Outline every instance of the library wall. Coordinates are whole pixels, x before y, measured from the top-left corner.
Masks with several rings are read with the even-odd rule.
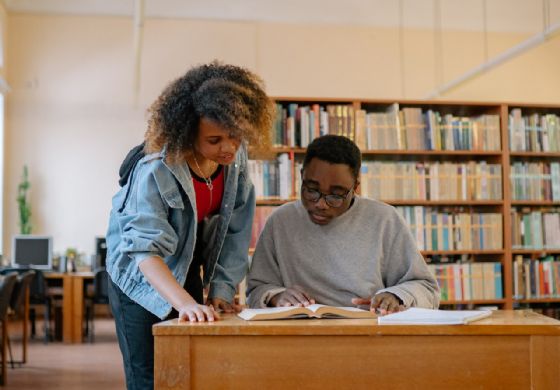
[[[4,37],[6,36],[7,28],[7,15],[4,4],[0,3],[0,77],[4,85],[6,81],[6,65],[5,61],[6,47]],[[6,174],[4,169],[5,165],[4,142],[4,131],[0,131],[0,186],[1,190],[0,195],[0,205],[4,204],[4,198],[5,198],[3,185]],[[0,108],[2,121],[5,116],[5,112],[3,108],[5,105],[5,100],[3,95],[0,95]],[[4,221],[4,214],[5,210],[0,206],[0,221]],[[0,238],[3,237],[4,224],[0,224]]]
[[[9,253],[10,238],[17,230],[16,191],[24,163],[30,168],[33,232],[54,235],[55,252],[72,246],[90,254],[93,250],[93,236],[104,234],[112,195],[117,189],[117,168],[128,149],[141,140],[145,127],[145,110],[165,85],[191,65],[217,58],[254,69],[264,78],[269,93],[274,96],[304,96],[342,98],[420,99],[426,96],[435,86],[433,33],[429,31],[405,31],[404,80],[399,67],[399,42],[397,29],[269,23],[199,21],[170,19],[146,20],[141,65],[140,93],[137,102],[133,92],[133,38],[132,21],[128,18],[10,14],[8,22],[7,39],[8,81],[12,89],[8,96],[6,123],[6,160],[3,253]],[[524,102],[557,103],[560,80],[560,74],[552,72],[560,66],[560,40],[555,39],[443,96],[447,100],[520,101]],[[445,32],[443,80],[447,82],[484,60],[480,33]],[[528,34],[490,34],[489,49],[491,56],[527,38]]]

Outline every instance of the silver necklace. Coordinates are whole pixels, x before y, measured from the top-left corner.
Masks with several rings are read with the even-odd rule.
[[[208,213],[211,209],[213,200],[213,184],[211,178],[211,174],[209,177],[205,177],[203,172],[199,165],[195,155],[195,152],[193,150],[193,157],[197,168],[208,189],[210,194],[210,199],[208,209]]]
[[[193,152],[193,156],[196,166],[198,170],[201,175],[201,177],[210,191],[211,199],[210,204],[212,200],[212,196],[213,184],[211,178],[211,174],[209,177],[205,177],[204,172],[202,171],[196,158],[195,152]]]

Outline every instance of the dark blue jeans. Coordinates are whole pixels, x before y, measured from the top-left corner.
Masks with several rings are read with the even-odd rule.
[[[109,298],[112,312],[115,320],[118,340],[123,359],[127,390],[152,390],[154,385],[154,339],[152,333],[152,326],[161,321],[158,317],[145,309],[122,292],[119,287],[110,280],[109,287]],[[199,304],[203,304],[203,296],[202,281],[200,275],[200,264],[192,264],[189,270],[185,284],[185,288]],[[174,309],[168,318],[177,317],[177,313]]]

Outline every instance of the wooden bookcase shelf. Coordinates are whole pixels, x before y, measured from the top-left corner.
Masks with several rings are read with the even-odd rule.
[[[510,152],[510,157],[515,158],[522,158],[526,157],[530,158],[532,157],[541,159],[546,158],[560,159],[560,152],[522,152],[518,151],[516,152]]]
[[[449,200],[436,201],[422,200],[381,200],[384,202],[395,206],[402,205],[408,205],[413,206],[417,205],[422,206],[503,206],[503,200],[479,201]],[[279,205],[293,201],[299,198],[284,199],[272,197],[270,198],[257,198],[257,205],[261,206],[274,205]]]
[[[417,206],[415,205],[426,206],[503,206],[503,200],[476,201],[454,200],[440,200],[436,201],[424,200],[386,200],[380,199],[384,202],[395,206],[402,205]]]
[[[443,157],[464,156],[475,157],[480,156],[497,157],[501,157],[501,152],[491,151],[480,151],[452,150],[443,151],[437,150],[365,150],[361,153],[366,156],[387,155],[399,155],[422,156],[439,156]]]
[[[560,201],[544,201],[522,200],[513,200],[509,202],[511,202],[511,206],[527,206],[544,207],[549,206],[551,207],[556,206],[560,206]]]
[[[542,298],[522,299],[515,299],[514,301],[518,303],[529,303],[527,304],[536,303],[560,303],[560,297],[554,297],[552,298]]]
[[[434,255],[445,256],[449,256],[472,255],[502,255],[506,252],[503,250],[450,250],[448,251],[420,251],[423,256],[430,256]]]
[[[292,165],[291,196],[289,200],[277,198],[259,198],[256,204],[260,206],[278,206],[297,198],[299,174],[298,165],[302,161],[306,143],[312,140],[313,134],[299,142],[289,140],[296,135],[289,133],[290,125],[289,116],[294,108],[307,107],[307,115],[317,118],[316,133],[322,130],[321,115],[335,113],[338,122],[329,122],[329,133],[336,124],[338,130],[334,133],[351,136],[361,148],[364,163],[385,161],[390,164],[408,163],[413,164],[441,164],[445,163],[495,165],[501,166],[501,193],[499,197],[450,200],[398,199],[379,199],[396,207],[420,207],[445,210],[452,208],[483,213],[499,213],[502,217],[502,235],[503,249],[482,250],[421,251],[423,256],[474,256],[475,262],[488,261],[500,263],[504,299],[456,301],[443,301],[447,305],[463,304],[474,305],[494,304],[506,309],[512,309],[514,304],[547,302],[560,303],[560,298],[513,299],[513,265],[515,256],[523,255],[532,259],[545,255],[560,255],[560,249],[512,249],[512,209],[535,209],[554,208],[560,206],[560,199],[553,201],[513,200],[510,176],[513,163],[543,162],[547,164],[560,161],[560,151],[512,151],[510,147],[509,120],[513,109],[521,109],[523,115],[543,115],[552,114],[560,116],[560,105],[545,105],[490,102],[434,101],[320,98],[306,97],[277,97],[276,101],[281,111],[278,119],[280,128],[284,133],[276,137],[290,143],[279,143],[272,149],[275,154],[287,153]],[[369,147],[371,139],[365,138],[367,144],[357,130],[362,125],[363,109],[366,116],[372,113],[376,115],[403,111],[402,117],[396,116],[406,131],[414,131],[414,122],[408,129],[403,109],[410,109],[428,118],[437,113],[440,119],[452,118],[466,124],[459,125],[459,129],[467,129],[465,133],[461,132],[457,140],[454,133],[452,142],[458,142],[459,148],[449,148],[448,142],[443,149],[443,127],[437,128],[441,133],[436,140],[434,133],[427,135],[423,142],[427,149],[383,148],[378,149]],[[419,143],[405,132],[406,145]],[[482,128],[487,129],[482,142],[479,135],[473,135]],[[496,129],[498,145],[488,140],[493,134]],[[500,122],[491,122],[497,118]],[[476,149],[471,145],[479,145]]]
[[[560,254],[560,249],[512,249],[512,254],[516,255],[517,254],[526,255],[543,256],[553,254]]]
[[[446,300],[440,301],[440,305],[495,305],[501,305],[505,304],[506,300],[504,299],[495,299],[491,300],[463,300],[459,301],[453,300]]]
[[[398,155],[421,156],[440,156],[444,157],[457,156],[469,156],[473,157],[477,156],[500,157],[502,152],[490,151],[467,151],[463,150],[449,151],[421,150],[362,150],[362,155],[366,156],[385,155]],[[284,147],[276,146],[271,150],[276,153],[288,153],[292,152],[296,154],[305,154],[306,150],[305,148],[293,147]]]
[[[273,152],[278,153],[288,153],[292,152],[295,153],[299,153],[304,154],[306,150],[305,148],[290,147],[286,146],[287,147],[279,146],[274,146],[272,149]]]
[[[257,199],[257,206],[276,206],[284,204],[294,200],[296,200],[296,198],[291,199],[271,198],[261,198]]]

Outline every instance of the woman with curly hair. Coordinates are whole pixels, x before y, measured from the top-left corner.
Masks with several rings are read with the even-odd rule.
[[[107,235],[107,270],[110,276],[109,291],[111,308],[115,319],[119,344],[123,358],[128,389],[153,389],[153,346],[152,325],[161,320],[174,317],[193,322],[218,320],[218,311],[233,312],[238,308],[234,305],[235,288],[248,271],[248,251],[255,205],[254,189],[247,172],[247,143],[262,147],[269,143],[275,106],[263,90],[262,81],[247,69],[214,62],[193,68],[169,85],[149,109],[150,118],[143,145],[132,150],[121,166],[121,189],[114,197]],[[207,301],[203,297],[203,287],[207,287]]]

